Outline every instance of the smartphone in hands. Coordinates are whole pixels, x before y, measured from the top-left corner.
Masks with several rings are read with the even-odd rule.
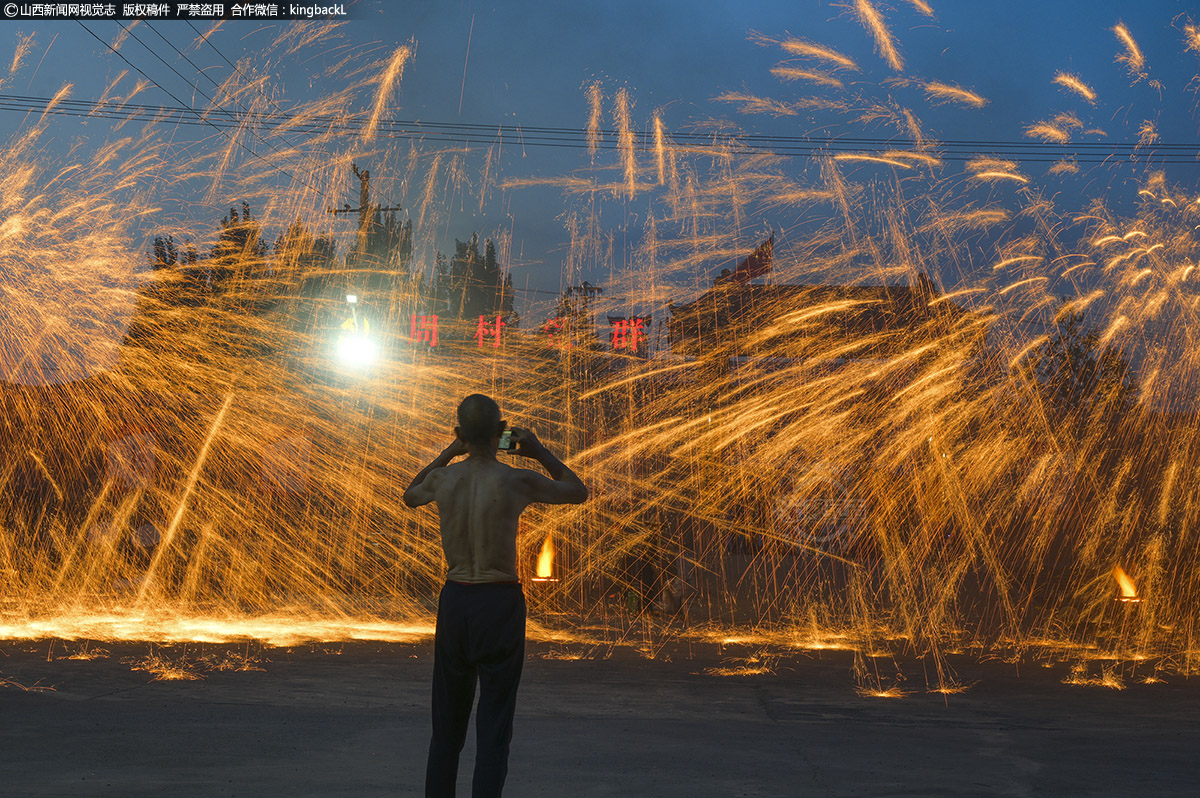
[[[497,451],[507,454],[515,454],[518,447],[518,439],[515,438],[512,430],[506,430],[501,434]]]

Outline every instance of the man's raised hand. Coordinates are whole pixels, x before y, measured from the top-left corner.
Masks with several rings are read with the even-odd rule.
[[[456,437],[446,448],[443,452],[443,455],[450,458],[466,455],[470,452],[467,446],[458,435],[458,428],[455,426],[455,431]]]
[[[517,447],[516,454],[529,458],[538,459],[545,449],[535,434],[530,430],[525,428],[511,427],[512,437],[517,443]]]

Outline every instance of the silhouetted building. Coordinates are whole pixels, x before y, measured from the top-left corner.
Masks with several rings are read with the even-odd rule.
[[[846,359],[881,358],[907,351],[919,338],[927,339],[951,328],[971,313],[944,299],[926,275],[919,274],[914,286],[812,285],[766,285],[722,281],[690,303],[670,306],[668,338],[672,354],[698,358],[724,354],[731,358],[760,357],[809,357],[838,348]]]

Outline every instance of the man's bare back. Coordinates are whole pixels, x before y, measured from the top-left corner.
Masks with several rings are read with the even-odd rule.
[[[575,474],[544,447],[532,432],[517,428],[512,431],[519,455],[538,460],[554,479],[525,468],[513,468],[497,460],[494,447],[469,447],[457,439],[416,478],[403,498],[413,508],[435,500],[438,506],[443,547],[448,567],[447,580],[469,583],[517,581],[516,540],[519,515],[531,503],[580,503],[588,497],[587,489]],[[450,465],[450,460],[461,454],[469,454],[466,460]]]

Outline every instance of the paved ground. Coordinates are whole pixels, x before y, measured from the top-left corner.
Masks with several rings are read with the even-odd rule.
[[[909,674],[905,698],[881,698],[857,694],[849,655],[839,651],[779,660],[770,674],[724,677],[706,672],[747,651],[685,648],[650,661],[625,648],[603,658],[562,660],[563,646],[531,644],[519,708],[507,796],[1050,796],[1194,796],[1200,794],[1200,684],[1177,678],[1150,685],[1129,678],[1127,690],[1063,685],[1067,669],[957,662],[959,677],[977,682],[967,692],[948,696],[925,692],[921,662],[900,663]],[[103,645],[108,652],[93,660],[60,659],[81,644],[0,643],[0,769],[0,796],[238,797],[419,795],[428,733],[427,684],[432,646],[366,643],[273,649],[203,646]],[[164,681],[133,667],[152,654],[203,675],[198,681]],[[248,653],[262,670],[218,670]],[[469,742],[459,794],[468,795],[473,743]]]

